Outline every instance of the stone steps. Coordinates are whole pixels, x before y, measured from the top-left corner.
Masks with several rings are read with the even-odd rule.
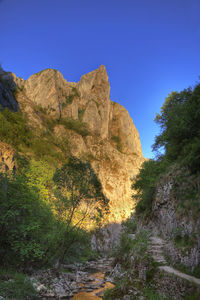
[[[165,241],[160,238],[154,236],[150,238],[150,242],[151,242],[149,246],[148,251],[152,256],[155,261],[160,264],[162,264],[160,267],[159,265],[159,269],[168,273],[173,274],[181,278],[185,279],[198,285],[199,287],[200,285],[200,279],[195,277],[181,272],[177,270],[170,266],[168,266],[163,254],[163,248],[165,244]]]
[[[164,257],[163,252],[163,248],[165,244],[164,240],[161,239],[157,237],[151,237],[150,240],[151,243],[150,243],[148,251],[152,256],[155,261],[160,264],[164,265],[168,264],[167,263]]]

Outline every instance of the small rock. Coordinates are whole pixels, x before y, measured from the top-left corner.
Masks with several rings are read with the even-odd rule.
[[[96,293],[94,294],[99,297],[103,297],[104,293],[104,291],[102,290]]]
[[[86,292],[92,292],[94,290],[92,288],[88,288],[87,287]]]
[[[135,239],[135,234],[128,234],[128,236],[131,240]]]
[[[36,287],[35,287],[38,292],[40,293],[45,291],[48,289],[42,284],[38,284],[40,285],[36,285]]]
[[[130,300],[132,298],[128,295],[124,295],[126,296],[123,296],[123,300]]]

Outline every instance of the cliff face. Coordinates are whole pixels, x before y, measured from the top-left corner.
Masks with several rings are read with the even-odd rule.
[[[195,177],[194,175],[188,175],[186,180],[181,181],[179,176],[184,172],[187,174],[187,170],[177,169],[175,165],[168,173],[162,176],[157,184],[154,200],[152,204],[152,212],[150,217],[145,219],[137,219],[139,226],[138,225],[139,231],[142,227],[150,230],[154,236],[160,236],[166,240],[164,248],[165,255],[166,255],[170,264],[175,267],[179,267],[181,266],[192,272],[199,266],[200,260],[200,225],[199,212],[197,206],[195,206],[195,201],[199,201],[199,197],[193,201],[192,194],[188,194],[188,187],[191,193],[191,187],[195,187],[195,185],[199,185],[199,177]]]
[[[52,69],[47,69],[31,76],[26,81],[16,77],[13,73],[4,72],[0,74],[0,84],[4,85],[5,90],[5,81],[7,80],[12,88],[6,88],[10,94],[3,98],[2,93],[3,88],[0,87],[0,102],[3,107],[8,107],[14,110],[19,109],[27,113],[30,125],[41,130],[45,130],[43,119],[46,118],[53,120],[72,120],[77,121],[80,127],[87,126],[87,134],[82,134],[72,128],[63,126],[62,122],[54,124],[53,133],[59,139],[63,140],[67,139],[69,142],[71,154],[83,159],[89,159],[101,182],[106,196],[110,199],[110,212],[109,220],[113,222],[118,222],[128,217],[134,204],[131,198],[132,192],[130,188],[131,184],[130,178],[136,174],[141,164],[144,160],[142,153],[141,145],[138,132],[126,109],[121,105],[110,100],[110,86],[107,73],[104,66],[100,66],[98,69],[82,76],[78,83],[70,82],[66,81],[60,72]],[[14,91],[15,98],[12,96]],[[39,111],[43,111],[42,115]]]
[[[176,189],[180,186],[181,190],[186,194],[187,182],[177,184],[176,173],[170,172],[161,179],[157,187],[155,200],[152,208],[153,214],[152,223],[151,225],[154,231],[161,234],[163,237],[168,238],[168,244],[166,248],[166,251],[172,264],[180,264],[186,266],[192,273],[200,262],[200,238],[199,234],[200,230],[200,222],[198,212],[195,217],[195,210],[192,206],[187,208],[184,212],[181,213],[180,201],[177,197],[175,189]],[[200,179],[195,180],[192,176],[188,176],[188,183],[195,185]]]

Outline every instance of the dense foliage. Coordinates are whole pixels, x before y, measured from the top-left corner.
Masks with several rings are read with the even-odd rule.
[[[70,157],[64,166],[56,171],[53,178],[57,186],[56,194],[59,201],[56,202],[57,205],[56,210],[65,222],[65,228],[63,241],[61,242],[59,254],[59,259],[60,261],[64,260],[64,257],[68,251],[69,246],[74,240],[74,236],[69,234],[70,233],[78,228],[91,228],[91,223],[94,224],[100,220],[102,216],[102,209],[105,209],[107,205],[107,200],[102,192],[102,186],[97,176],[89,163],[83,162],[77,158],[73,157]],[[65,244],[68,239],[68,245]]]
[[[69,142],[66,137],[63,139],[56,137],[53,130],[56,125],[63,125],[66,129],[70,129],[84,137],[90,134],[90,133],[86,124],[79,120],[75,120],[68,118],[52,119],[47,113],[45,109],[40,106],[36,105],[34,107],[36,113],[40,115],[43,128],[35,128],[31,127],[26,116],[26,114],[19,111],[18,112],[14,112],[6,108],[3,110],[0,109],[0,137],[1,141],[9,144],[13,146],[15,150],[19,151],[22,153],[28,154],[32,157],[45,161],[52,165],[62,164],[63,160],[65,160],[70,154],[70,147]]]
[[[185,194],[178,198],[183,200],[181,205],[185,206],[188,202],[185,196],[186,196],[195,201],[199,196],[199,189],[198,184],[192,184],[190,178],[192,178],[193,183],[196,182],[200,172],[200,83],[193,88],[189,88],[180,92],[172,92],[166,99],[164,104],[161,109],[161,113],[156,116],[155,121],[161,126],[161,132],[156,138],[152,149],[157,152],[157,159],[145,161],[139,173],[133,181],[132,188],[137,191],[137,194],[132,196],[137,199],[136,213],[146,215],[151,211],[152,203],[154,198],[156,185],[161,177],[171,169],[176,169],[177,175],[177,186],[181,187],[176,192],[180,194],[183,189],[183,181],[186,190]]]
[[[155,120],[161,127],[161,134],[157,136],[153,148],[155,150],[159,149],[164,146],[165,152],[165,159],[169,160],[169,163],[178,162],[182,165],[186,166],[194,173],[198,173],[200,169],[200,84],[198,84],[193,90],[190,88],[179,93],[173,91],[166,100],[164,104],[161,109],[161,114],[157,115]]]
[[[16,174],[0,174],[0,241],[1,245],[0,254],[1,267],[11,266],[14,268],[18,267],[22,270],[29,268],[32,266],[37,267],[55,262],[60,256],[68,262],[70,257],[63,257],[67,254],[76,257],[90,254],[88,239],[89,235],[82,227],[82,222],[89,211],[89,218],[96,216],[100,218],[98,209],[92,214],[90,208],[92,203],[96,207],[99,201],[106,205],[106,200],[101,191],[101,185],[90,165],[75,158],[71,157],[63,167],[57,170],[46,162],[32,159],[25,162],[17,172]],[[83,204],[88,201],[87,211],[84,211],[85,206]]]
[[[40,197],[37,189],[31,188],[25,178],[21,176],[15,176],[11,179],[5,175],[1,175],[0,182],[0,207],[1,205],[0,218],[1,232],[0,237],[1,245],[0,254],[1,264],[18,265],[20,264],[25,266],[28,264],[37,263],[44,259],[50,250],[52,255],[55,248],[56,243],[60,237],[58,233],[62,231],[62,226],[55,219],[50,209],[44,201]]]
[[[34,288],[30,278],[25,275],[21,273],[16,273],[11,270],[1,270],[0,273],[0,289],[1,297],[4,299],[14,299],[21,300],[28,299],[32,300],[34,299],[38,299],[36,289]]]
[[[151,160],[149,160],[144,162],[141,169],[140,168],[140,172],[137,176],[136,181],[133,182],[132,187],[132,188],[138,192],[132,196],[137,200],[136,210],[136,213],[141,214],[147,214],[151,211],[152,201],[154,197],[155,193],[155,187],[160,175],[164,169],[164,165],[159,161]]]
[[[44,109],[38,108],[38,113],[41,117],[42,128],[32,128],[25,114],[21,112],[13,112],[8,109],[0,110],[0,141],[12,146],[15,151],[15,172],[0,173],[0,266],[0,286],[1,296],[9,297],[9,299],[37,299],[37,293],[30,279],[25,274],[39,268],[48,266],[61,268],[60,262],[71,263],[75,261],[85,261],[98,255],[92,251],[90,245],[90,231],[85,229],[101,221],[102,215],[102,207],[108,204],[102,192],[102,187],[90,164],[81,161],[71,156],[69,143],[67,139],[62,139],[54,135],[54,127],[59,124],[84,136],[89,134],[87,126],[80,121],[68,119],[53,120]]]
[[[25,146],[29,146],[31,141],[33,137],[33,135],[31,131],[27,125],[26,119],[24,117],[20,112],[12,112],[7,108],[3,110],[0,110],[0,133],[1,141],[3,141],[14,146],[16,148],[22,147]]]

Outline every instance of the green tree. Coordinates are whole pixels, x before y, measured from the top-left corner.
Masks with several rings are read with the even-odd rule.
[[[88,218],[92,221],[99,220],[102,216],[102,210],[106,208],[108,201],[102,191],[102,186],[90,164],[83,162],[77,158],[73,157],[70,157],[67,163],[62,168],[57,170],[54,176],[54,180],[58,187],[56,192],[57,202],[57,210],[63,218],[65,225],[65,230],[62,242],[59,247],[59,255],[58,268],[63,260],[70,246],[74,241],[75,235],[71,232],[78,230],[82,225],[85,219]]]
[[[53,189],[55,188],[55,184],[53,180],[53,176],[55,171],[55,168],[50,165],[45,161],[30,159],[28,167],[26,171],[25,170],[25,175],[27,179],[27,184],[32,188],[36,188],[39,194],[41,199],[47,203],[52,203],[51,196],[53,193]]]
[[[133,182],[132,187],[138,193],[132,197],[137,198],[136,213],[141,214],[146,214],[151,212],[152,203],[155,193],[155,189],[161,175],[167,172],[174,165],[179,171],[180,178],[184,179],[187,187],[188,183],[183,173],[187,174],[187,177],[191,176],[196,176],[197,180],[200,172],[200,84],[197,84],[194,89],[190,88],[184,90],[179,93],[177,92],[172,92],[166,99],[161,109],[161,113],[156,116],[155,121],[161,126],[161,133],[155,138],[155,142],[152,149],[158,153],[156,160],[149,160],[144,163],[139,173]],[[199,192],[199,188],[195,185],[194,189],[191,184],[193,191],[193,198],[195,199]],[[176,181],[178,181],[177,174],[176,176]],[[177,186],[181,186],[180,182]],[[161,153],[157,152],[161,150]]]
[[[30,265],[41,264],[48,259],[55,250],[55,246],[59,241],[62,231],[62,226],[55,219],[49,207],[45,202],[41,200],[40,196],[36,188],[31,188],[27,183],[25,177],[16,175],[12,177],[9,177],[1,173],[0,178],[0,242],[1,246],[0,251],[0,255],[1,265],[20,266],[25,268]]]
[[[153,150],[157,151],[158,150],[164,148],[165,152],[165,159],[169,160],[169,163],[178,162],[182,165],[189,167],[192,172],[199,172],[200,168],[200,83],[192,90],[191,88],[184,90],[180,93],[176,92],[172,92],[166,99],[164,104],[161,109],[161,113],[156,115],[155,121],[160,125],[161,129],[161,134],[156,137],[155,142],[153,146]]]
[[[132,189],[137,193],[132,195],[133,199],[136,199],[136,213],[138,214],[142,214],[146,215],[150,213],[151,212],[152,204],[154,198],[156,187],[157,182],[161,173],[165,170],[165,166],[161,161],[149,160],[143,163],[142,167],[136,177],[132,181]]]

